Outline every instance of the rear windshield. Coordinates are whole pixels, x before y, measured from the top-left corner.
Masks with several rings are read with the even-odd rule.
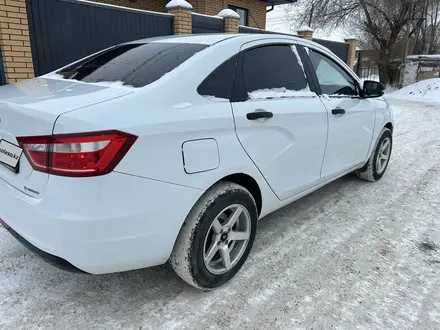
[[[191,57],[196,53],[206,48],[208,45],[173,43],[139,43],[135,44],[130,44],[120,45],[99,53],[92,57],[62,69],[56,73],[67,79],[73,79],[88,83],[115,83],[122,85],[137,87],[143,87],[157,80],[165,74],[171,71]]]

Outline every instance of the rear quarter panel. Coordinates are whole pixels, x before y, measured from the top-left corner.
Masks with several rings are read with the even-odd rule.
[[[244,173],[254,178],[262,191],[264,201],[270,204],[276,203],[277,199],[267,185],[260,173],[244,151],[235,134],[235,128],[231,107],[228,101],[220,102],[210,101],[196,94],[186,98],[185,103],[178,100],[174,101],[169,98],[157,96],[145,99],[141,94],[137,94],[63,115],[57,120],[54,134],[93,131],[111,129],[116,129],[137,135],[139,138],[115,170],[118,172],[169,183],[205,190],[221,179],[229,175],[237,173]],[[182,149],[185,142],[200,139],[214,139],[218,145],[219,163],[215,169],[190,174],[185,171]]]

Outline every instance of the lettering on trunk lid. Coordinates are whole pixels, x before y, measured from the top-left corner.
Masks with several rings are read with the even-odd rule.
[[[39,192],[25,186],[24,185],[24,190],[32,193],[37,195],[41,194]]]

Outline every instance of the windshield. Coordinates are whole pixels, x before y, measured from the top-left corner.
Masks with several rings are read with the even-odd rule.
[[[91,83],[99,83],[106,82],[135,87],[143,87],[157,80],[165,74],[171,71],[191,57],[196,53],[206,48],[207,45],[196,44],[170,43],[136,43],[130,44],[120,45],[104,51],[77,63],[64,68],[56,73],[67,79],[73,79],[84,82]]]

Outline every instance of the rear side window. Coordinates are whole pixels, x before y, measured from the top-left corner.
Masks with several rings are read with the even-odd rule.
[[[177,67],[198,52],[206,48],[207,45],[194,44],[152,43],[139,43],[137,44],[131,44],[121,45],[102,52],[93,57],[80,62],[65,68],[57,73],[61,75],[66,79],[72,79],[84,82],[91,83],[107,82],[136,87],[143,87],[157,80]]]
[[[226,61],[216,68],[212,73],[208,75],[200,85],[197,90],[200,95],[205,96],[212,96],[218,98],[226,99],[230,99],[235,75],[238,61],[238,54],[237,54]]]
[[[305,90],[308,86],[302,66],[289,45],[275,45],[271,46],[266,46],[249,50],[245,53],[243,71],[244,82],[247,93],[252,97],[251,93],[255,93],[256,91],[271,90],[279,92],[298,91]]]

